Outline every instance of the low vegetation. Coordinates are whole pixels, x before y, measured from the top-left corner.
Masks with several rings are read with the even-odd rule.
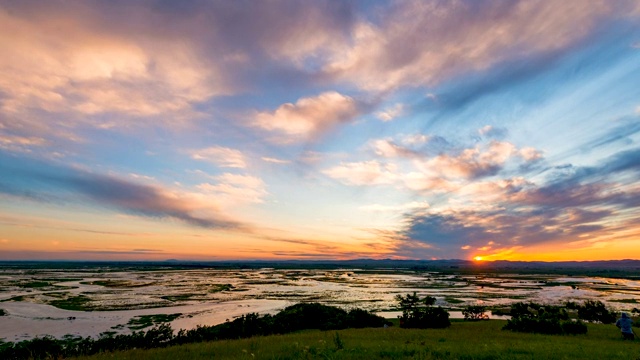
[[[472,322],[453,321],[449,329],[403,329],[398,327],[337,330],[328,331],[310,330],[283,335],[260,336],[246,339],[206,342],[146,350],[140,349],[99,354],[78,359],[87,360],[164,360],[187,359],[199,360],[271,359],[289,360],[306,359],[360,360],[427,359],[479,359],[483,360],[532,359],[636,359],[638,355],[638,342],[622,341],[618,329],[612,325],[588,324],[589,333],[568,338],[563,336],[500,331],[506,321],[492,320]]]
[[[248,314],[215,326],[199,326],[194,329],[175,332],[167,323],[182,314],[151,315],[134,318],[128,325],[133,330],[155,325],[146,331],[135,331],[130,334],[103,333],[99,338],[66,336],[62,339],[46,337],[12,343],[0,343],[0,359],[14,360],[31,359],[52,359],[96,355],[90,359],[174,359],[178,358],[205,359],[273,358],[278,359],[518,359],[546,358],[571,359],[596,358],[600,359],[633,358],[636,348],[622,341],[619,330],[607,322],[610,318],[602,314],[615,314],[597,302],[586,302],[582,304],[568,304],[564,307],[526,303],[512,304],[510,311],[511,319],[507,321],[454,321],[452,326],[447,310],[435,306],[436,299],[429,296],[422,298],[415,293],[396,297],[403,314],[397,321],[403,329],[394,328],[389,321],[361,309],[346,310],[316,303],[303,303],[287,307],[275,315]],[[469,306],[464,309],[465,320],[485,320],[486,308],[482,306]],[[583,320],[570,318],[576,315],[587,317]],[[575,335],[568,339],[557,334]]]
[[[60,339],[45,337],[13,343],[0,343],[0,359],[12,360],[33,359],[56,359],[62,357],[85,355],[131,349],[147,349],[214,340],[236,339],[277,334],[283,334],[307,329],[336,330],[350,328],[381,327],[386,323],[385,319],[360,309],[354,309],[348,312],[338,308],[314,303],[292,305],[276,314],[260,316],[254,312],[219,325],[211,326],[202,326],[189,330],[180,330],[176,334],[168,324],[162,324],[145,331],[135,331],[131,334],[123,334],[117,335],[112,332],[106,332],[96,339],[89,337],[67,337]],[[181,314],[171,314],[169,315],[155,315],[139,318],[129,325],[141,326],[174,318]],[[340,343],[340,338],[336,337],[333,342]]]

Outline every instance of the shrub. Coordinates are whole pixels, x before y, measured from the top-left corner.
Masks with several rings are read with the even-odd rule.
[[[449,313],[444,309],[440,307],[432,307],[436,299],[430,296],[420,299],[415,293],[404,296],[398,294],[396,298],[403,312],[402,316],[399,316],[400,322],[400,326],[404,328],[444,328],[450,326]]]
[[[364,310],[360,309],[353,309],[348,312],[347,318],[347,327],[352,328],[380,327],[384,326],[386,320],[382,317],[376,315]]]
[[[586,300],[578,309],[578,317],[583,320],[594,322],[600,322],[604,324],[610,324],[616,322],[616,316],[615,312],[608,310],[605,306],[601,301],[593,300]]]
[[[7,310],[1,309],[0,309],[0,316],[5,316],[9,314],[5,311]]]
[[[462,313],[464,317],[464,320],[470,321],[487,320],[490,318],[485,314],[486,310],[485,306],[478,305],[476,306],[467,306],[463,309]]]
[[[585,323],[579,320],[575,321],[566,321],[561,324],[563,332],[566,334],[586,334],[587,332],[587,327]]]
[[[528,332],[548,334],[584,334],[587,330],[586,325],[580,321],[576,322],[570,320],[565,309],[557,306],[543,305],[532,303],[516,303],[512,305],[510,313],[512,317],[502,329],[523,332]]]
[[[286,308],[274,316],[274,324],[276,332],[283,333],[306,329],[334,330],[339,329],[343,329],[347,327],[347,312],[339,308],[324,305],[317,303],[301,303]]]

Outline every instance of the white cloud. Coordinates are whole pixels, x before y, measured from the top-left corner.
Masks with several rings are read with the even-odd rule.
[[[387,108],[383,110],[376,113],[376,117],[381,120],[381,121],[386,122],[390,121],[400,116],[404,113],[404,105],[400,103],[396,103],[393,107]]]
[[[426,135],[420,134],[415,134],[413,135],[409,135],[405,136],[402,140],[402,144],[403,143],[407,145],[412,145],[423,144],[429,141],[430,137]]]
[[[300,98],[295,104],[287,103],[282,105],[272,112],[260,112],[255,116],[254,125],[265,130],[278,132],[293,137],[293,140],[302,140],[316,136],[329,129],[339,124],[351,121],[361,113],[357,101],[350,97],[331,90],[314,97]],[[283,141],[293,141],[289,137]]]
[[[397,167],[392,164],[382,164],[374,160],[372,161],[342,163],[338,166],[333,167],[322,171],[325,175],[338,180],[348,185],[354,185],[358,186],[365,185],[376,185],[391,184],[397,180]]]
[[[196,160],[208,161],[221,167],[236,168],[246,168],[246,163],[245,156],[239,150],[218,146],[214,146],[208,148],[191,151],[191,157]]]
[[[284,160],[270,157],[262,157],[261,159],[266,162],[277,164],[288,164],[292,162],[288,160]]]
[[[217,201],[223,205],[232,206],[239,203],[262,203],[268,194],[265,183],[259,178],[254,176],[227,173],[212,178],[218,182],[214,184],[208,183],[204,183],[197,186],[197,189],[205,193],[214,195]]]

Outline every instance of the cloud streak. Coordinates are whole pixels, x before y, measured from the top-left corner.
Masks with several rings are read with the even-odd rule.
[[[7,187],[0,187],[0,191],[10,195],[35,194],[42,194],[47,197],[47,190],[53,186],[70,191],[72,195],[80,195],[100,205],[106,206],[136,215],[153,218],[172,218],[199,227],[215,229],[241,229],[244,225],[239,222],[226,218],[223,214],[217,213],[215,208],[199,203],[189,195],[168,190],[156,185],[145,185],[108,175],[97,174],[78,169],[43,164],[26,158],[12,159],[13,166],[0,163],[0,167],[3,172],[10,171],[13,175],[15,189],[11,190]],[[73,197],[64,197],[62,201],[73,201]],[[15,161],[21,163],[17,167]],[[25,162],[28,167],[24,167]]]

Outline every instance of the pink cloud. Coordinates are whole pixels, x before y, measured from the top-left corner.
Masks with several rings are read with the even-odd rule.
[[[556,51],[569,47],[588,36],[602,16],[623,16],[633,2],[615,3],[601,0],[587,3],[576,1],[555,2],[551,1],[493,2],[483,2],[482,5],[468,2],[401,1],[384,10],[389,14],[378,23],[362,21],[353,28],[352,35],[352,46],[334,53],[328,60],[324,70],[326,74],[355,84],[364,89],[378,91],[393,89],[402,86],[432,86],[445,79],[467,72],[487,69],[503,61]]]
[[[340,124],[348,122],[356,118],[361,112],[358,102],[352,98],[331,90],[314,97],[300,98],[295,104],[289,103],[283,104],[274,111],[257,113],[253,125],[262,129],[279,133],[287,136],[281,140],[287,142],[312,138]]]

